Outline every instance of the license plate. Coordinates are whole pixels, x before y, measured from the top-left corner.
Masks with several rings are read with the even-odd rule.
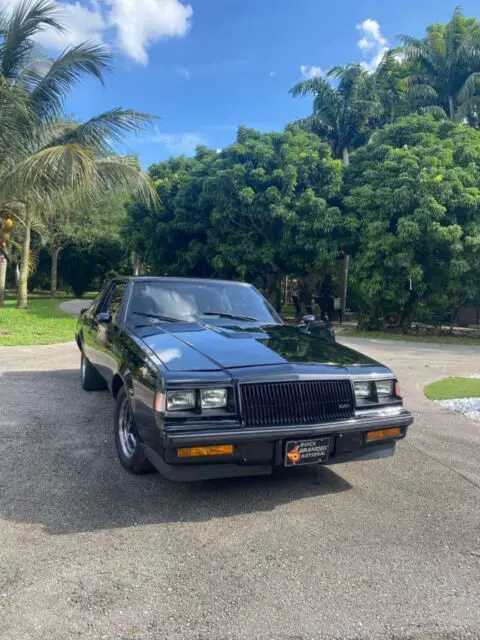
[[[327,461],[329,457],[330,447],[330,437],[321,439],[296,441],[289,441],[286,443],[285,460],[285,466],[288,467],[312,464],[316,464]]]

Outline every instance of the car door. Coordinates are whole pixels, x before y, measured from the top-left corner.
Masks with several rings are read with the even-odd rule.
[[[103,307],[104,302],[111,288],[112,283],[108,281],[93,301],[88,309],[82,313],[79,326],[80,328],[80,338],[82,345],[82,349],[85,355],[90,362],[95,365],[96,359],[97,341],[98,323],[97,316],[99,312]]]
[[[120,330],[118,325],[118,321],[120,316],[128,283],[123,282],[114,282],[103,302],[99,307],[95,316],[96,332],[92,354],[91,361],[110,387],[113,376],[117,369],[117,363],[119,356],[117,346]]]

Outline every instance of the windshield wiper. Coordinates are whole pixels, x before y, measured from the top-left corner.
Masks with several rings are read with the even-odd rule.
[[[133,312],[135,316],[136,315],[143,317],[151,318],[161,320],[159,321],[172,322],[186,322],[188,321],[172,317],[162,315],[145,313],[139,312]]]
[[[217,316],[221,318],[227,318],[237,320],[242,320],[255,322],[259,322],[258,318],[248,317],[250,316],[237,315],[228,313],[220,312],[203,312],[199,315],[208,316]]]

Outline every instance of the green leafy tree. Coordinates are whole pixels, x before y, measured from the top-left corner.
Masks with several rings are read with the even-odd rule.
[[[68,246],[78,246],[82,248],[93,247],[98,241],[117,243],[121,242],[121,233],[126,217],[125,202],[123,196],[115,195],[99,199],[82,202],[73,197],[59,202],[43,215],[43,231],[41,235],[43,244],[48,250],[51,260],[50,283],[50,291],[51,297],[56,297],[58,274],[58,262],[61,252]]]
[[[152,166],[149,172],[157,190],[159,205],[156,210],[134,203],[129,206],[125,235],[131,240],[130,248],[139,254],[147,269],[156,274],[226,277],[252,281],[263,288],[274,302],[279,306],[281,278],[286,274],[303,275],[314,270],[321,271],[341,254],[340,239],[349,233],[348,224],[356,219],[343,216],[338,207],[330,206],[329,199],[340,194],[342,175],[341,161],[332,158],[330,148],[315,135],[304,131],[299,126],[291,126],[283,133],[263,133],[240,126],[236,143],[219,152],[200,147],[193,159],[177,158]]]
[[[124,232],[125,241],[130,250],[142,264],[144,269],[159,275],[210,276],[214,272],[210,261],[207,257],[209,218],[211,210],[202,195],[203,181],[208,174],[212,163],[217,156],[216,152],[199,147],[195,158],[189,159],[181,157],[150,166],[149,173],[157,192],[158,204],[155,209],[134,201],[128,207],[128,216]]]
[[[389,313],[399,313],[403,327],[408,328],[415,314],[422,308],[434,310],[441,321],[446,315],[454,318],[460,306],[477,290],[480,279],[480,132],[463,125],[457,125],[449,121],[435,121],[431,116],[409,116],[375,133],[370,143],[353,154],[351,166],[347,173],[345,205],[352,215],[358,215],[360,227],[359,242],[353,274],[356,291],[359,296],[362,321],[366,326],[380,327]]]
[[[233,269],[236,277],[259,281],[278,308],[281,296],[281,279],[284,274],[303,274],[315,268],[321,269],[339,254],[340,249],[334,238],[337,231],[344,227],[345,222],[338,208],[329,206],[328,199],[339,193],[342,173],[341,163],[331,157],[330,148],[315,136],[294,126],[283,133],[262,134],[254,130],[241,127],[235,144],[224,149],[213,164],[213,170],[204,185],[204,194],[212,203],[210,242],[215,248],[213,261],[216,271],[226,273]]]

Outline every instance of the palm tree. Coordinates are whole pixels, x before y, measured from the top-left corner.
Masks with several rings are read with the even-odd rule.
[[[409,80],[410,87],[409,91],[410,99],[416,102],[416,106],[439,117],[446,117],[456,121],[466,120],[475,125],[478,121],[480,102],[480,23],[475,19],[469,19],[464,16],[460,7],[457,6],[450,21],[445,25],[431,25],[425,39],[417,39],[405,35],[401,36],[402,44],[402,52],[405,60],[413,65],[413,72]]]
[[[31,228],[33,221],[64,194],[74,194],[77,200],[101,197],[109,192],[124,193],[134,193],[139,200],[150,203],[155,199],[155,193],[146,175],[140,170],[137,162],[132,158],[113,155],[113,147],[123,134],[139,131],[150,117],[129,110],[115,109],[78,124],[58,122],[48,126],[25,147],[24,157],[19,159],[0,178],[0,194],[4,202],[22,202],[24,210],[22,223],[24,231],[20,266],[20,274],[17,306],[23,309],[27,304],[27,286]]]
[[[146,176],[128,159],[116,157],[113,151],[124,135],[139,131],[150,120],[149,116],[124,109],[114,109],[83,123],[64,122],[60,119],[65,98],[76,83],[86,74],[103,82],[103,74],[111,67],[111,55],[104,45],[85,43],[67,49],[55,60],[46,60],[31,37],[45,28],[63,29],[59,19],[58,3],[48,0],[22,0],[10,16],[0,15],[0,115],[0,166],[0,203],[4,207],[12,203],[21,204],[23,212],[21,220],[23,234],[17,307],[27,306],[27,285],[31,227],[36,215],[64,191],[98,195],[112,189],[119,191],[133,190],[142,198],[153,198],[153,190]]]
[[[381,114],[382,106],[375,92],[375,83],[372,75],[359,64],[349,64],[343,67],[337,66],[332,68],[328,73],[326,78],[313,78],[300,82],[291,89],[290,93],[294,96],[313,94],[314,98],[312,115],[300,122],[301,126],[316,133],[326,142],[330,144],[334,157],[342,160],[345,167],[349,165],[349,153],[366,142],[373,120]],[[331,83],[330,79],[337,83],[334,87]]]

